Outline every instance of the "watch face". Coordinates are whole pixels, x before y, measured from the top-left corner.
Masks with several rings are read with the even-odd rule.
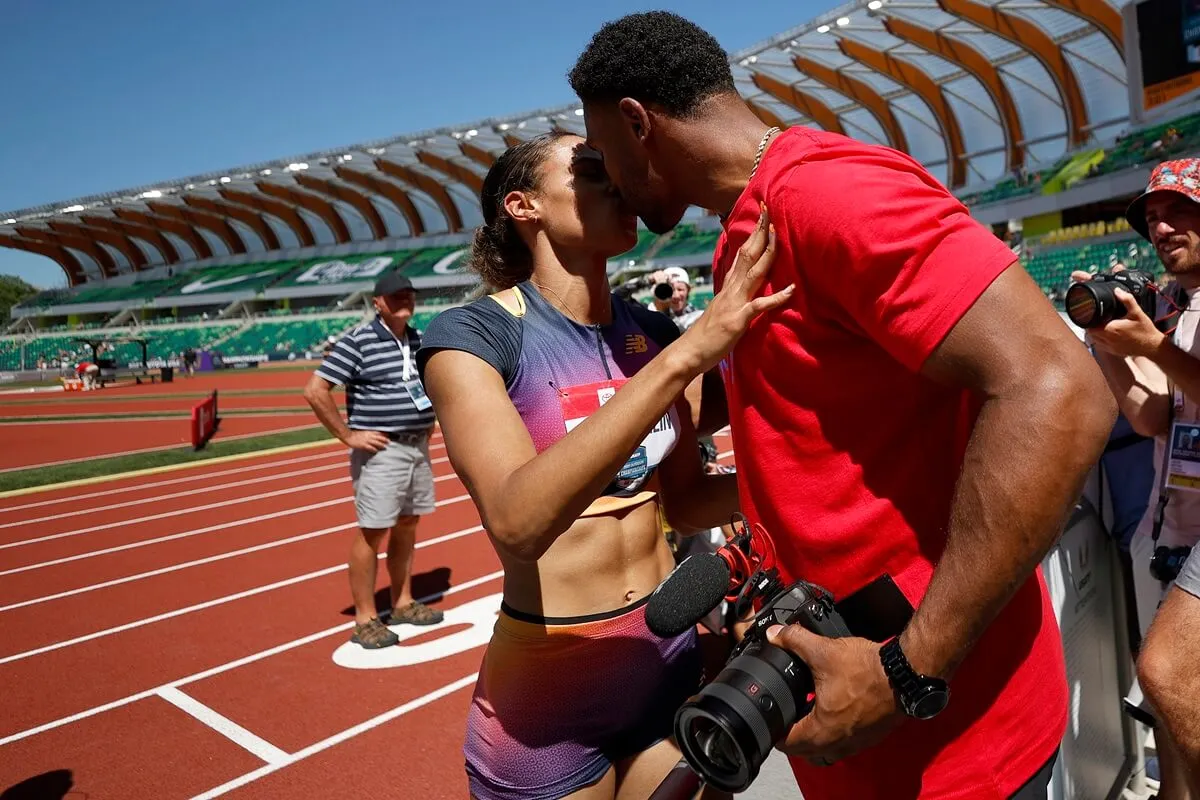
[[[944,709],[948,702],[949,696],[947,691],[939,689],[932,689],[913,704],[911,715],[916,718],[923,720],[930,719]]]

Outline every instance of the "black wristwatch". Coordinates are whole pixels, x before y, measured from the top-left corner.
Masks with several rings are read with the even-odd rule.
[[[947,682],[941,679],[920,674],[913,669],[900,647],[899,637],[894,637],[880,648],[880,656],[883,668],[905,714],[918,720],[928,720],[940,713],[949,702],[949,688]]]

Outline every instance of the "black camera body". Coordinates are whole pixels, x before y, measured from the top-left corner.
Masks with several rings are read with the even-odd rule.
[[[1157,293],[1153,275],[1141,270],[1122,270],[1113,272],[1097,273],[1088,281],[1073,283],[1066,292],[1065,309],[1072,322],[1082,328],[1094,328],[1102,326],[1115,319],[1123,318],[1127,312],[1124,306],[1116,297],[1115,290],[1119,287],[1131,294],[1144,313],[1153,320],[1156,315]]]
[[[670,282],[654,283],[653,291],[654,297],[663,302],[670,300],[674,293],[674,288]]]
[[[1150,573],[1156,579],[1165,583],[1173,581],[1177,578],[1191,552],[1191,546],[1168,547],[1161,545],[1155,548],[1150,564]]]
[[[753,782],[770,751],[797,721],[812,710],[813,679],[809,668],[793,654],[767,642],[766,633],[770,626],[800,624],[817,635],[842,638],[853,635],[836,609],[831,595],[821,587],[801,580],[785,587],[771,573],[759,572],[747,582],[747,592],[769,597],[717,677],[685,702],[675,714],[675,737],[689,765],[706,783],[728,792],[742,792]]]

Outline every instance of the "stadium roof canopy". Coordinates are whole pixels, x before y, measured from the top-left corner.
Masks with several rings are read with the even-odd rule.
[[[1113,136],[1129,116],[1121,12],[1105,0],[872,0],[847,5],[731,56],[737,87],[763,120],[778,125],[810,125],[910,152],[952,189],[995,178],[1025,163],[1049,161],[1078,146]],[[574,104],[407,135],[0,214],[0,245],[40,253],[61,264],[71,285],[165,264],[323,244],[459,232],[479,223],[478,195],[484,173],[504,146],[553,127],[582,132],[582,110]]]

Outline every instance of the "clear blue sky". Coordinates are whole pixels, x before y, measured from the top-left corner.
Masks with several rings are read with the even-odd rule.
[[[81,0],[8,0],[0,29],[0,74],[5,75],[0,127],[0,212],[407,132],[574,101],[564,75],[599,24],[632,11],[669,7],[711,31],[728,51],[738,50],[807,20],[836,4],[836,0],[758,0],[748,3],[708,0],[651,3],[611,0],[578,3],[520,0],[516,2],[373,0],[342,2],[242,0],[85,2]],[[66,283],[60,267],[43,257],[0,247],[0,274],[15,274],[42,288]]]

